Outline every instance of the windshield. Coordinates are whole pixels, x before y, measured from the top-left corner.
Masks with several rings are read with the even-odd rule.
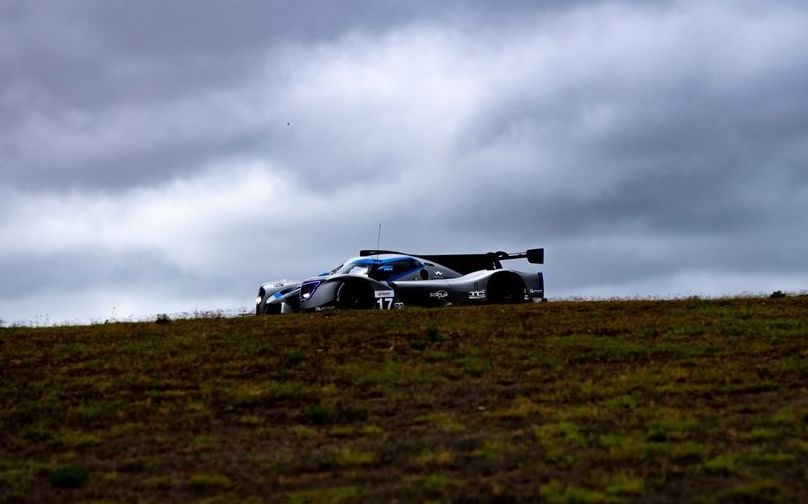
[[[369,265],[361,264],[362,265],[356,264],[348,264],[343,267],[339,272],[341,274],[347,274],[360,275],[367,276]]]
[[[348,263],[342,266],[337,272],[337,274],[348,274],[368,276],[376,280],[384,281],[400,279],[402,276],[417,272],[422,268],[421,263],[411,258],[399,258],[397,259],[380,261],[363,259],[358,261]]]

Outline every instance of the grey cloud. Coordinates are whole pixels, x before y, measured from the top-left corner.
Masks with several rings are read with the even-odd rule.
[[[808,242],[799,231],[807,202],[808,66],[798,49],[807,43],[808,12],[802,3],[712,2],[468,2],[266,2],[169,4],[151,1],[137,3],[88,1],[59,6],[5,2],[0,9],[0,174],[8,200],[1,201],[0,238],[24,235],[25,226],[2,221],[20,216],[31,226],[59,226],[29,210],[16,212],[21,201],[80,199],[89,205],[48,205],[91,222],[80,229],[116,243],[43,244],[37,254],[0,250],[0,271],[8,280],[0,296],[9,307],[15,296],[34,296],[51,284],[90,291],[116,284],[147,297],[152,282],[160,299],[190,303],[250,296],[259,281],[313,274],[374,243],[376,224],[384,221],[383,246],[408,250],[449,251],[546,245],[549,292],[649,292],[667,294],[692,291],[718,292],[709,281],[747,288],[746,277],[756,275],[751,289],[801,285]],[[142,247],[120,237],[92,204],[102,195],[113,210],[130,216],[120,223],[142,233],[150,205],[190,215],[145,235]],[[279,190],[266,178],[239,179],[252,166],[283,183]],[[250,206],[229,193],[218,202],[216,189],[249,193]],[[187,189],[172,180],[198,184],[199,196]],[[157,196],[131,196],[156,187]],[[270,195],[249,191],[253,181]]]
[[[501,6],[493,11],[458,1],[440,3],[401,1],[378,2],[369,0],[336,3],[326,0],[302,3],[289,0],[260,1],[246,0],[227,5],[211,0],[202,0],[191,3],[168,3],[152,0],[138,2],[85,0],[68,4],[32,4],[25,2],[6,2],[3,28],[16,51],[4,55],[2,63],[18,81],[59,104],[92,109],[112,102],[171,98],[184,94],[192,87],[196,89],[212,86],[233,85],[254,71],[254,65],[270,48],[298,44],[314,44],[331,40],[353,31],[380,33],[391,28],[425,20],[439,23],[473,17],[474,11],[483,11],[480,15],[507,14],[513,9],[535,8],[535,4],[527,2],[509,4],[507,10]]]
[[[0,259],[0,274],[4,280],[0,286],[0,298],[10,299],[41,293],[45,302],[69,302],[69,298],[66,294],[79,287],[85,288],[95,285],[119,282],[123,286],[133,282],[160,283],[160,279],[174,277],[181,273],[176,266],[167,262],[156,253],[145,251],[134,251],[123,254],[117,253],[103,253],[95,248],[68,252],[7,256]]]
[[[339,41],[354,33],[361,35],[361,42],[371,47],[385,32],[419,24],[467,27],[470,32],[493,18],[504,22],[536,9],[559,9],[556,3],[515,2],[492,10],[485,2],[385,2],[356,1],[348,4],[325,1],[301,3],[286,1],[262,2],[248,1],[226,6],[209,0],[180,5],[154,1],[133,3],[86,1],[66,5],[6,4],[3,28],[10,49],[0,54],[0,65],[5,76],[0,99],[2,141],[0,151],[12,164],[1,167],[5,180],[26,187],[96,186],[121,188],[142,174],[141,183],[151,183],[155,173],[175,172],[182,176],[209,151],[235,144],[252,146],[255,138],[264,155],[302,165],[296,170],[316,172],[320,161],[301,157],[317,141],[316,152],[341,152],[343,163],[372,175],[382,166],[395,167],[399,153],[367,152],[367,146],[350,155],[340,146],[347,141],[358,142],[361,127],[351,136],[351,125],[374,118],[347,114],[294,117],[280,104],[262,112],[251,91],[241,91],[245,83],[264,86],[267,97],[279,86],[297,85],[288,79],[295,71],[294,62],[284,62],[290,48],[300,47],[301,65],[310,57],[308,49]],[[209,96],[219,92],[234,93],[241,106],[257,106],[264,119],[237,132],[238,138],[213,139],[208,133],[156,147],[142,133],[153,127],[192,111],[175,109],[172,104],[195,97],[198,110],[205,110]],[[106,135],[98,135],[98,156],[74,157],[75,148],[69,142],[87,143],[98,126],[131,137],[130,145],[123,152],[117,144],[105,145]],[[307,119],[321,123],[301,144],[285,144],[286,137],[272,138],[272,127],[291,121],[304,126]],[[144,109],[143,120],[132,124],[116,124],[117,117],[135,107]],[[238,117],[206,115],[203,122],[225,125],[239,121]],[[45,145],[39,136],[66,136],[67,145]],[[39,160],[41,150],[53,150],[55,159]],[[390,143],[388,138],[368,138],[366,143]],[[331,121],[334,128],[321,127]],[[24,129],[34,121],[33,130]]]

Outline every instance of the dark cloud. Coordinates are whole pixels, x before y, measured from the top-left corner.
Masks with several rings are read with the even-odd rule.
[[[442,252],[547,246],[548,291],[566,295],[707,294],[803,288],[808,241],[798,231],[807,206],[808,66],[800,50],[808,41],[808,10],[801,2],[591,1],[570,2],[384,1],[246,1],[226,5],[210,0],[187,3],[84,1],[65,4],[0,3],[0,235],[1,315],[41,313],[31,303],[51,288],[77,293],[89,312],[105,307],[111,292],[130,292],[121,302],[140,312],[158,307],[248,303],[258,282],[279,276],[301,277],[327,269],[361,248],[374,246],[378,222],[384,222],[383,244],[388,248]],[[80,317],[80,309],[49,313]]]
[[[1,22],[7,49],[0,52],[0,66],[4,71],[0,110],[2,114],[0,151],[9,162],[2,168],[5,180],[26,187],[100,186],[121,188],[133,182],[152,183],[155,175],[171,171],[183,176],[213,149],[227,156],[232,145],[264,148],[261,153],[299,166],[296,170],[315,173],[322,160],[301,158],[301,152],[340,152],[342,163],[369,175],[385,165],[396,171],[396,154],[349,152],[338,147],[357,138],[350,135],[364,132],[350,126],[379,119],[344,110],[344,114],[322,113],[300,117],[300,109],[284,107],[283,102],[265,103],[277,88],[297,84],[293,77],[312,55],[309,49],[325,48],[355,34],[361,37],[349,50],[362,50],[390,31],[423,24],[470,30],[518,17],[521,12],[559,9],[557,3],[514,2],[491,11],[485,2],[385,2],[359,1],[337,4],[326,0],[303,3],[287,1],[244,1],[232,6],[206,0],[187,4],[169,4],[151,0],[135,3],[86,0],[66,5],[33,5],[7,1]],[[290,121],[300,128],[315,122],[319,127],[296,142],[274,129]],[[231,106],[252,108],[253,122],[232,114]],[[149,136],[151,129],[172,128],[159,139]],[[243,89],[250,82],[261,89]],[[170,143],[164,136],[179,133]],[[223,131],[213,131],[212,125],[220,125]],[[200,130],[182,132],[191,129],[188,122]]]
[[[490,11],[485,3],[451,1],[438,4],[422,1],[388,1],[356,0],[339,4],[326,0],[316,0],[303,4],[289,0],[245,0],[227,5],[211,0],[169,4],[155,0],[138,2],[86,0],[64,5],[31,4],[24,2],[5,2],[2,25],[13,50],[0,53],[8,80],[26,87],[26,91],[61,106],[94,109],[118,102],[164,100],[213,87],[233,85],[256,70],[255,64],[276,49],[288,46],[325,43],[355,31],[374,34],[417,22],[440,23],[476,20],[481,16],[513,15],[513,11],[541,7],[541,3],[517,2]]]

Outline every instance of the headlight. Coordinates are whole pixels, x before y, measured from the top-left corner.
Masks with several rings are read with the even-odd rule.
[[[319,281],[311,281],[309,282],[305,282],[301,285],[300,292],[300,299],[305,300],[309,299],[314,293],[317,289],[321,282]]]
[[[260,296],[259,295],[256,299],[256,304],[260,304],[261,300],[262,302],[262,297]]]

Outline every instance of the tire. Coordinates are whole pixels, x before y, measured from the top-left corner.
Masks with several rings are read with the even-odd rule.
[[[277,304],[265,304],[263,313],[266,314],[277,314],[281,313],[281,305],[276,303]]]
[[[337,286],[335,301],[335,307],[339,309],[371,309],[374,305],[373,291],[370,285],[357,282],[342,282]]]
[[[501,273],[491,277],[488,283],[487,290],[487,298],[490,303],[501,304],[511,304],[520,303],[524,301],[526,290],[524,283],[520,278],[515,275],[506,273]]]

